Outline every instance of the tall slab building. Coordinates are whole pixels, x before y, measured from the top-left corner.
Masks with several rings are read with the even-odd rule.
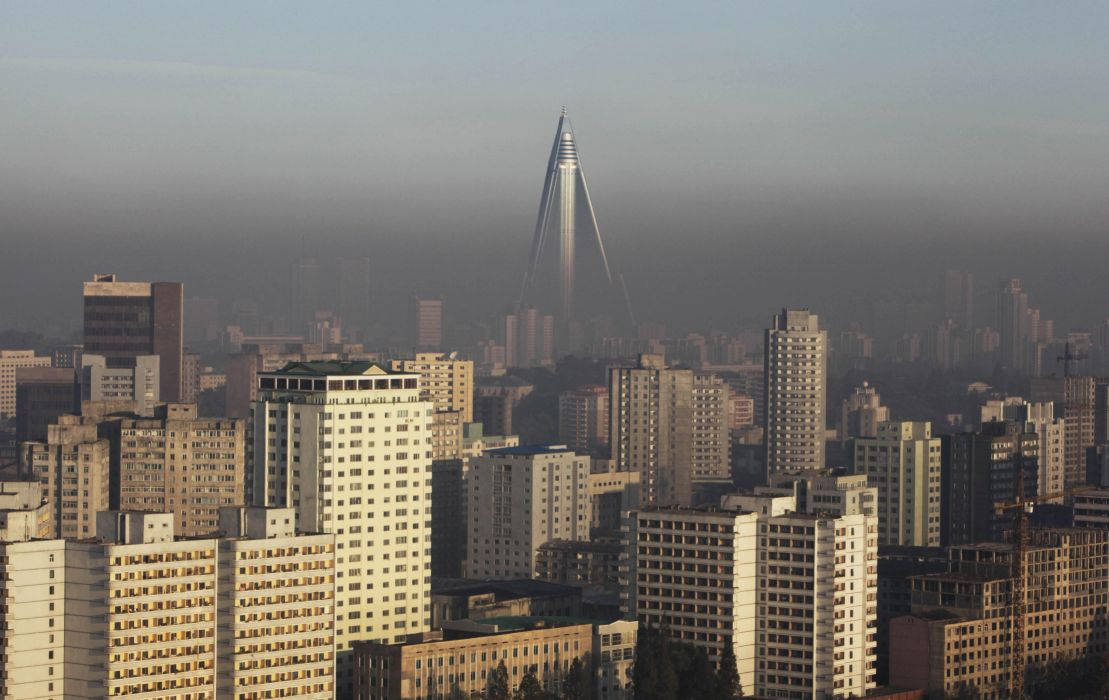
[[[805,309],[784,309],[772,321],[765,333],[764,364],[766,388],[766,408],[765,441],[768,473],[792,472],[824,468],[825,456],[827,356],[827,333],[820,329],[818,316]]]
[[[340,697],[349,694],[353,683],[351,645],[356,639],[396,643],[430,628],[430,536],[433,403],[423,397],[419,373],[391,372],[371,362],[322,361],[290,363],[281,369],[259,373],[258,399],[253,402],[248,427],[248,500],[255,505],[293,508],[300,532],[334,533],[336,542],[336,618],[337,684]]]

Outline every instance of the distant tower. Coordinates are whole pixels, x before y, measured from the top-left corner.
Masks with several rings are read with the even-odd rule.
[[[595,212],[576,146],[572,125],[564,107],[559,118],[546,172],[535,226],[529,263],[524,279],[519,302],[520,309],[534,302],[534,289],[545,247],[556,225],[558,233],[559,267],[558,285],[559,299],[559,322],[564,325],[573,321],[575,301],[575,255],[579,196],[584,204],[584,213],[589,215],[587,223],[592,230],[606,281],[612,286],[613,278],[599,229]]]

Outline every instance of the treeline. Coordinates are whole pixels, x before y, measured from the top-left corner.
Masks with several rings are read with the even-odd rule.
[[[697,698],[701,700],[732,700],[742,695],[735,656],[730,645],[726,647],[719,668],[714,666],[703,648],[674,641],[658,630],[641,628],[639,632],[633,674],[634,696],[636,700],[672,700],[676,698]]]

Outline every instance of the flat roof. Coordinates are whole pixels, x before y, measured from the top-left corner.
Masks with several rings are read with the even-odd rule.
[[[439,587],[433,582],[431,595],[471,596],[492,593],[500,600],[545,596],[575,594],[581,592],[578,587],[530,579],[518,579],[516,580],[488,581],[462,580],[452,580],[438,583]]]
[[[521,455],[526,456],[543,454],[570,453],[574,452],[569,447],[563,444],[549,444],[547,445],[524,445],[498,448],[487,451],[487,454],[498,455]]]

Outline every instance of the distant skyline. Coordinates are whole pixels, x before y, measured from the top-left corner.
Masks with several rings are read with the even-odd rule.
[[[98,271],[117,271],[127,278],[182,279],[188,295],[272,297],[303,241],[321,255],[377,256],[381,285],[403,298],[416,284],[490,311],[511,300],[525,266],[551,124],[563,103],[570,109],[609,254],[627,274],[639,317],[702,323],[763,316],[782,304],[807,304],[831,319],[870,289],[931,279],[922,265],[971,269],[987,290],[1001,277],[1019,276],[1060,329],[1105,314],[1108,200],[1109,150],[1109,7],[1101,3],[610,3],[401,5],[264,3],[8,2],[0,14],[0,151],[0,297],[27,301],[0,309],[0,327],[41,325],[44,317],[77,319],[79,281]]]

